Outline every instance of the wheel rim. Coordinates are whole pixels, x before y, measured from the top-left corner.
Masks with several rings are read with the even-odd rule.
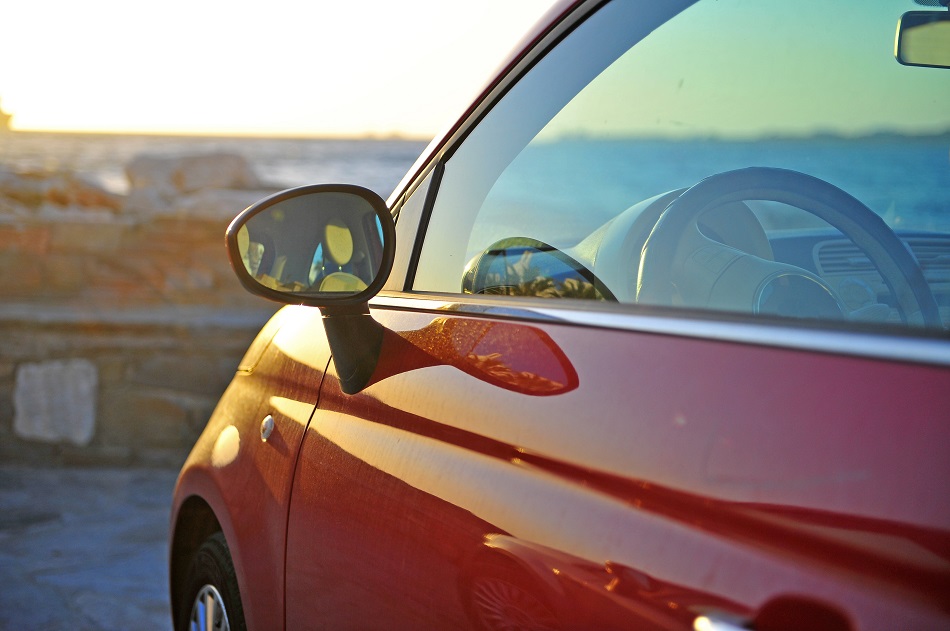
[[[230,631],[226,608],[220,593],[213,585],[205,585],[199,591],[193,604],[190,619],[190,631]]]
[[[480,578],[474,582],[471,596],[473,604],[479,618],[486,628],[499,631],[537,631],[557,628],[556,619],[548,607],[536,597],[523,589],[509,582],[493,578]]]

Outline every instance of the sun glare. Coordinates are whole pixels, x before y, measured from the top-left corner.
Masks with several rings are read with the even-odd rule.
[[[13,130],[121,131],[298,135],[384,135],[429,136],[454,117],[529,26],[548,9],[553,0],[490,0],[473,12],[469,4],[412,2],[299,3],[293,0],[274,0],[268,3],[173,0],[156,7],[116,0],[39,3],[22,0],[4,8],[4,22],[11,26],[0,40],[0,58],[7,60],[0,74],[0,108],[13,115]]]

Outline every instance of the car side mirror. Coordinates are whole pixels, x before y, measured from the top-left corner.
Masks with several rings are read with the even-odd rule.
[[[337,308],[363,305],[382,288],[391,271],[395,248],[394,222],[384,201],[375,193],[362,187],[346,185],[312,185],[287,190],[261,200],[238,215],[227,229],[226,240],[231,265],[243,286],[251,292],[279,302],[319,307],[331,313]]]
[[[378,362],[385,329],[369,315],[368,300],[381,290],[391,272],[395,250],[395,226],[385,202],[375,193],[362,187],[346,185],[311,185],[288,190],[261,200],[238,215],[227,229],[226,240],[231,266],[245,288],[255,294],[283,303],[319,307],[323,315],[324,328],[343,391],[349,394],[357,393],[369,382]]]
[[[950,68],[950,11],[938,12],[918,11],[904,13],[898,24],[895,46],[895,55],[900,64],[911,66],[919,66],[943,68]]]

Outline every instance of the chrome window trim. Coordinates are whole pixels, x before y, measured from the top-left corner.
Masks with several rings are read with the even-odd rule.
[[[569,324],[653,334],[658,334],[769,347],[950,367],[950,339],[901,336],[890,334],[799,328],[776,323],[725,320],[698,316],[684,317],[628,312],[619,313],[614,309],[583,308],[561,303],[551,307],[538,305],[536,300],[488,300],[465,295],[384,293],[369,302],[372,308],[434,312],[451,312],[463,315],[484,316]]]

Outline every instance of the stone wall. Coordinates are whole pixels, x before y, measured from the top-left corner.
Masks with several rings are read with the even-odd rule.
[[[38,462],[61,464],[181,464],[218,399],[229,382],[240,359],[267,315],[258,311],[235,313],[213,310],[119,312],[110,320],[98,314],[87,317],[70,312],[12,313],[8,308],[0,321],[0,459],[5,462]]]
[[[11,173],[0,168],[0,457],[3,461],[124,464],[181,464],[259,326],[279,307],[244,292],[228,266],[223,237],[227,224],[241,209],[272,191],[258,182],[242,160],[233,156],[189,156],[177,159],[141,158],[129,165],[130,194],[118,197],[66,173]]]

